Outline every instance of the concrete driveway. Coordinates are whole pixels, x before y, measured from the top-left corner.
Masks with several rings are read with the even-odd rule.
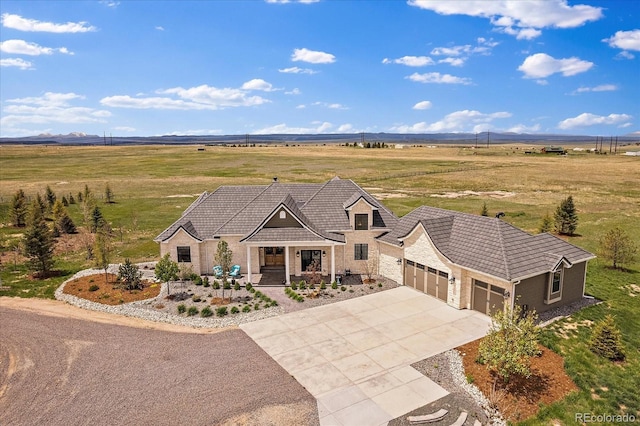
[[[445,396],[447,392],[435,383],[412,368],[410,364],[484,336],[490,323],[489,317],[471,310],[457,310],[434,298],[407,287],[399,287],[394,289],[345,301],[291,313],[240,326],[244,331],[317,399],[321,425],[385,425],[388,421]]]

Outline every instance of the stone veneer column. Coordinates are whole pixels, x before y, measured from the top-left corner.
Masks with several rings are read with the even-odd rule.
[[[251,246],[247,246],[247,282],[251,282],[252,278],[251,269]]]

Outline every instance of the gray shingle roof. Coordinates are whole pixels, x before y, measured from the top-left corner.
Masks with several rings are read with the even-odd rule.
[[[374,228],[389,229],[395,225],[398,219],[387,208],[352,181],[335,178],[323,184],[285,184],[276,182],[265,186],[222,186],[212,193],[204,193],[188,208],[178,220],[156,237],[155,241],[164,241],[171,237],[179,228],[190,222],[193,233],[200,239],[208,239],[229,235],[239,235],[246,237],[257,232],[261,224],[281,205],[286,206],[307,228],[325,238],[344,242],[344,237],[335,232],[350,230],[348,213],[343,204],[358,193],[378,209],[374,215]],[[262,232],[260,239],[268,234]]]
[[[513,281],[552,270],[563,258],[572,263],[586,260],[595,257],[590,253],[550,234],[531,235],[499,219],[473,215],[426,206],[422,206],[403,217],[392,231],[380,237],[380,240],[399,246],[401,240],[421,223],[438,251],[455,264],[507,280]]]

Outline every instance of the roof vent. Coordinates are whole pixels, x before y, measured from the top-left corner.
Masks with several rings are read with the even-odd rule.
[[[273,177],[273,182],[275,182],[273,183],[278,182],[278,177],[276,176],[277,177]]]

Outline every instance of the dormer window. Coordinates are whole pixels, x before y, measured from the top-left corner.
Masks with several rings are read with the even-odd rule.
[[[283,210],[282,209],[279,213],[279,218],[282,219],[286,219],[286,212]]]
[[[369,223],[368,214],[355,214],[355,230],[368,230]]]

